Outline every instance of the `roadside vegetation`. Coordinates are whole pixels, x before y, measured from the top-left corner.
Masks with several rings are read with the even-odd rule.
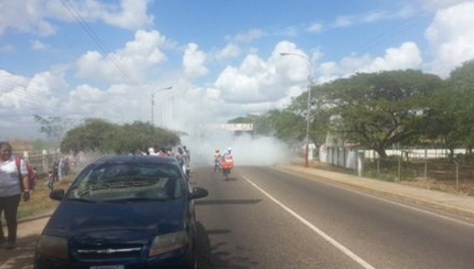
[[[58,201],[53,200],[49,198],[50,189],[46,186],[47,178],[45,177],[41,177],[37,180],[36,189],[32,192],[30,200],[26,202],[22,201],[20,203],[18,214],[18,219],[26,219],[46,214],[51,214],[58,204]],[[59,182],[55,182],[54,186],[55,190],[61,188],[66,190],[74,179],[75,175],[71,174],[72,175],[65,176],[63,180]]]

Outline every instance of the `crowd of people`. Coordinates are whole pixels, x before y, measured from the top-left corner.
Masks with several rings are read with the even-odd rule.
[[[130,155],[147,155],[165,157],[171,157],[176,159],[181,167],[188,177],[190,176],[190,166],[191,158],[189,149],[185,145],[177,147],[176,152],[170,147],[161,147],[157,150],[153,147],[149,147],[147,151],[143,151],[139,149],[135,150],[134,152],[130,152]]]
[[[70,173],[71,165],[71,161],[70,161],[68,156],[63,156],[58,160],[54,161],[52,168],[48,172],[48,177],[46,185],[47,185],[50,190],[54,190],[54,183],[58,181],[62,181],[64,176],[66,176]]]

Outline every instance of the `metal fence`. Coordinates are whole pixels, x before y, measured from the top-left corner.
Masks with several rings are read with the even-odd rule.
[[[11,153],[15,156],[19,156],[28,161],[32,166],[36,168],[38,175],[43,176],[47,174],[49,170],[54,170],[55,165],[59,165],[65,162],[69,163],[68,164],[68,169],[75,171],[80,170],[89,160],[82,153],[75,156],[71,155],[67,155],[53,151],[44,150],[40,151],[15,151]]]
[[[61,154],[57,152],[52,152],[45,150],[41,151],[15,151],[11,153],[15,156],[19,156],[28,161],[31,165],[37,169],[38,174],[45,174],[50,169],[52,169],[54,162],[59,160],[61,158]]]
[[[371,150],[357,150],[340,147],[322,147],[319,152],[319,161],[355,171],[358,175],[393,181],[423,179],[455,182],[456,186],[465,182],[474,182],[474,163],[464,158],[466,151],[462,149],[455,150],[455,155],[459,157],[451,162],[448,157],[449,152],[443,149],[397,150],[387,150],[388,159],[381,160],[375,152]]]

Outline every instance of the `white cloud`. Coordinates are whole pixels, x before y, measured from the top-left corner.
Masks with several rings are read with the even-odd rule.
[[[0,4],[0,36],[9,28],[22,32],[35,32],[40,35],[50,35],[56,32],[55,27],[47,21],[45,19],[47,12],[44,7],[44,0],[19,0],[15,1],[2,1]]]
[[[390,10],[373,10],[366,13],[361,14],[357,14],[343,15],[337,17],[330,25],[335,28],[342,28],[349,27],[354,25],[374,23],[381,21],[397,19],[403,19],[411,17],[416,15],[417,11],[411,4],[407,4],[400,7],[396,9]]]
[[[125,82],[129,83],[144,79],[150,71],[150,67],[161,63],[168,60],[161,49],[167,46],[167,42],[166,38],[156,31],[147,32],[140,30],[136,32],[134,40],[127,43],[124,48],[114,53],[109,53],[105,56],[96,51],[89,51],[77,61],[77,75],[79,78],[110,82]]]
[[[139,29],[143,27],[150,26],[152,25],[154,20],[153,16],[146,15],[147,7],[149,0],[123,0],[120,5],[122,9],[120,13],[105,13],[103,17],[105,22],[122,28],[129,29]]]
[[[391,48],[387,49],[384,56],[375,58],[371,64],[365,68],[360,69],[363,72],[375,72],[383,70],[394,70],[415,69],[419,69],[421,66],[422,60],[420,51],[416,44],[412,42],[407,42],[402,44],[399,48]]]
[[[0,47],[0,53],[8,54],[13,52],[15,51],[15,47],[14,46],[9,44],[10,45],[5,45]]]
[[[183,57],[183,62],[184,72],[188,78],[195,78],[206,75],[209,71],[205,65],[207,58],[207,54],[200,50],[199,49],[198,45],[194,43],[190,43],[185,50]]]
[[[92,87],[88,85],[79,85],[75,91],[71,92],[71,96],[78,102],[84,104],[89,104],[96,105],[103,101],[103,98],[108,95],[107,94],[97,88]]]
[[[394,70],[417,69],[421,69],[422,61],[421,52],[415,43],[411,42],[407,42],[396,48],[390,48],[386,50],[384,55],[375,58],[367,55],[359,56],[355,55],[344,57],[340,62],[327,62],[320,65],[318,69],[317,80],[321,82],[325,82],[330,81],[336,78],[349,76],[358,72],[364,72],[368,73],[373,72]]]
[[[31,41],[31,48],[36,51],[40,51],[45,50],[49,48],[49,46],[45,44],[38,40],[35,40]]]
[[[237,34],[233,36],[228,36],[227,39],[228,40],[232,42],[241,43],[249,43],[255,40],[257,40],[267,35],[263,30],[259,29],[251,29],[246,32],[244,32]]]
[[[43,2],[44,10],[44,17],[63,20],[69,22],[83,23],[101,21],[107,24],[124,29],[135,30],[142,29],[152,25],[154,18],[146,13],[147,6],[150,1],[148,0],[120,0],[119,5],[110,2],[93,0],[83,1],[69,1],[47,0],[29,0],[32,1],[36,1]]]
[[[87,118],[99,118],[106,119],[114,123],[130,123],[137,120],[146,121],[150,121],[150,97],[152,91],[149,86],[141,85],[115,84],[107,88],[103,89],[85,84],[77,86],[75,90],[71,91],[69,101],[65,103],[62,110],[64,114],[74,118],[77,121]]]
[[[464,2],[468,2],[472,0],[435,0],[437,1],[431,0],[421,0],[422,4],[422,5],[426,10],[431,11],[437,11],[441,9],[447,8]]]
[[[333,27],[338,28],[342,28],[351,26],[355,23],[353,18],[352,18],[348,16],[338,16],[335,21],[331,24],[332,26]]]
[[[323,25],[320,23],[315,23],[311,24],[308,28],[308,31],[314,33],[319,33],[323,31]]]
[[[63,75],[47,71],[39,73],[30,78],[11,74],[5,71],[0,70],[0,77],[2,80],[2,84],[0,88],[0,92],[1,96],[0,100],[0,109],[7,108],[16,108],[20,111],[26,111],[31,109],[36,110],[39,103],[42,109],[48,110],[53,108],[57,103],[58,98],[62,95],[67,97],[63,90],[66,86]]]
[[[307,81],[309,75],[314,76],[316,70],[315,62],[319,60],[322,55],[321,51],[315,51],[312,55],[308,55],[302,50],[297,47],[296,44],[286,41],[282,41],[276,45],[273,57],[278,58],[278,63],[277,70],[279,70],[285,78],[287,78],[294,82],[297,81]]]
[[[293,27],[289,26],[290,27],[286,27],[275,34],[278,35],[288,37],[297,37],[299,34],[299,29],[297,27]]]
[[[226,101],[232,103],[247,103],[259,102],[269,100],[275,100],[280,98],[282,94],[277,92],[279,89],[272,88],[274,77],[272,71],[274,68],[256,55],[252,54],[246,57],[240,65],[239,67],[227,67],[219,76],[214,85],[217,88],[221,90],[221,98]]]
[[[29,81],[29,79],[25,77],[12,74],[4,70],[0,70],[0,78],[2,82],[0,85],[0,108],[3,115],[7,115],[2,112],[6,112],[8,109],[21,106],[19,104],[20,99],[25,96],[25,88]]]
[[[62,104],[61,99],[67,100],[68,96],[66,91],[67,85],[64,80],[63,73],[56,73],[52,71],[47,71],[39,73],[30,78],[12,74],[6,71],[0,70],[0,77],[2,82],[0,86],[0,114],[5,115],[12,115],[12,117],[4,117],[0,123],[0,128],[2,132],[1,136],[6,137],[13,135],[25,137],[39,137],[39,128],[38,124],[34,122],[33,115],[38,114],[42,116],[61,116]]]
[[[121,0],[119,6],[107,2],[106,4],[96,0],[80,1],[40,0],[16,0],[14,1],[1,1],[0,6],[0,36],[9,28],[22,32],[32,32],[44,36],[56,34],[57,28],[55,21],[75,22],[81,24],[100,20],[110,25],[126,29],[139,29],[153,25],[154,18],[146,13],[147,6],[150,0]]]
[[[474,58],[474,2],[465,2],[454,6],[439,10],[430,26],[426,30],[425,35],[430,44],[435,59],[431,65],[431,71],[443,77],[447,77],[454,68],[466,61]]]
[[[305,60],[298,57],[284,57],[279,54],[283,52],[289,52],[299,54],[304,54],[295,44],[284,40],[276,45],[268,59],[263,59],[255,54],[250,54],[246,56],[238,66],[228,66],[220,74],[210,90],[208,88],[208,94],[214,98],[219,98],[227,104],[231,104],[239,108],[240,110],[255,113],[263,113],[270,109],[278,108],[282,108],[287,105],[290,98],[296,96],[305,90],[307,84],[308,70]],[[295,82],[302,87],[294,87]],[[241,115],[247,113],[241,112]]]
[[[240,47],[232,43],[229,43],[225,48],[217,52],[215,57],[219,60],[225,60],[234,58],[240,55],[241,51]]]

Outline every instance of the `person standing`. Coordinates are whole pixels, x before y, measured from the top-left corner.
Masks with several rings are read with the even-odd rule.
[[[183,146],[183,152],[184,168],[185,172],[188,177],[190,176],[190,157],[189,152],[186,148],[186,146]]]
[[[48,173],[47,186],[51,192],[54,188],[54,180],[53,171],[50,169]]]
[[[28,201],[30,198],[30,192],[31,186],[29,186],[28,173],[26,165],[24,160],[21,160],[19,169],[17,166],[15,158],[12,154],[12,146],[7,142],[0,142],[0,218],[3,212],[7,225],[8,237],[6,238],[3,231],[3,227],[0,220],[0,243],[2,246],[6,244],[5,249],[12,249],[16,248],[17,230],[17,213],[21,198],[22,196],[24,201]]]
[[[221,166],[222,157],[220,152],[221,151],[217,149],[216,151],[215,149],[214,158],[214,166],[213,171],[216,172],[220,172],[221,169],[220,164]]]
[[[185,170],[185,158],[183,149],[180,146],[177,150],[177,152],[176,156],[175,156],[178,162],[178,163],[183,170],[183,172],[187,172]]]

